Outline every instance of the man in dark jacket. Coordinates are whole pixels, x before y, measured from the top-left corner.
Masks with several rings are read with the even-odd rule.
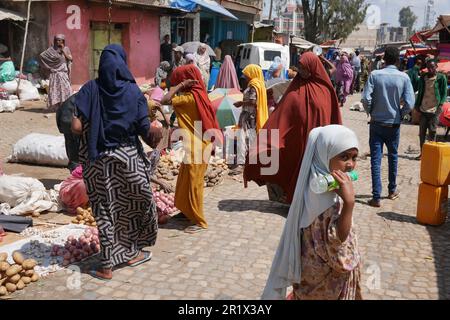
[[[429,140],[434,140],[435,139],[437,127],[439,123],[439,116],[442,110],[442,105],[446,102],[447,94],[447,78],[445,74],[437,72],[437,63],[433,60],[428,60],[427,65],[428,73],[424,74],[420,79],[418,85],[418,94],[415,105],[416,110],[421,113],[420,122],[420,130],[419,134],[420,140],[420,144],[421,150],[426,139],[427,129],[429,134]],[[421,156],[416,159],[420,160]]]

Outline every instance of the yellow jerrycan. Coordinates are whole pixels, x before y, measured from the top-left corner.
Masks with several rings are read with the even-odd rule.
[[[420,172],[421,181],[434,186],[442,186],[450,184],[450,143],[436,142],[428,142],[423,145],[421,161],[421,174]]]
[[[446,220],[448,209],[447,205],[448,195],[448,186],[443,186],[439,187],[425,183],[420,183],[419,188],[418,194],[417,213],[416,218],[418,222],[422,224],[435,225],[439,225],[443,224]]]

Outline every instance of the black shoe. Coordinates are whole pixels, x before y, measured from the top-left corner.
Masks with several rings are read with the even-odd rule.
[[[369,202],[368,200],[368,205],[372,207],[377,207],[377,208],[381,207],[381,202],[380,200],[372,199]]]

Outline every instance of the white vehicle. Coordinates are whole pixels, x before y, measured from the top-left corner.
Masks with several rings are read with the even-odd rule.
[[[251,64],[255,64],[260,65],[263,70],[265,76],[271,65],[275,57],[278,56],[280,57],[284,66],[285,70],[288,70],[290,63],[290,53],[289,46],[284,46],[279,44],[267,42],[255,42],[253,43],[246,43],[238,45],[238,51],[236,61],[236,65],[238,70],[238,76],[241,76],[243,70],[247,65]]]

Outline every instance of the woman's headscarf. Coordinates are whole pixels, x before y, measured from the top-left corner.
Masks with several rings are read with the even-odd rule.
[[[220,69],[216,83],[216,88],[234,88],[240,90],[240,87],[236,71],[235,66],[232,59],[230,55],[226,55],[224,59],[224,61]]]
[[[353,69],[349,61],[348,57],[345,55],[343,56],[342,56],[337,66],[336,75],[335,73],[336,79],[336,81],[340,82],[341,81],[346,81],[350,79],[353,79]]]
[[[269,276],[261,299],[286,299],[286,288],[296,283],[301,283],[301,230],[311,225],[315,219],[338,201],[338,196],[333,192],[318,194],[313,193],[309,188],[310,181],[318,176],[330,173],[329,163],[332,158],[347,150],[358,147],[358,141],[355,133],[346,127],[339,125],[331,125],[315,128],[310,132],[306,148],[296,186],[295,193],[278,247],[274,258]]]
[[[192,53],[188,54],[187,54],[185,58],[186,59],[186,63],[195,63],[195,58],[194,54],[190,54]]]
[[[157,69],[155,79],[155,81],[158,86],[161,84],[162,80],[166,79],[170,70],[171,66],[169,62],[165,61],[162,61]]]
[[[64,72],[69,71],[69,67],[66,60],[65,56],[59,53],[59,49],[56,45],[56,40],[60,39],[65,41],[65,36],[62,34],[58,34],[54,36],[54,40],[53,45],[46,50],[40,54],[40,63],[44,68],[49,70],[52,72]],[[70,50],[66,46],[64,49],[65,52],[70,54]]]
[[[311,75],[309,79],[302,79],[298,73],[291,83],[283,96],[283,98],[280,102],[280,105],[290,92],[297,90],[302,99],[301,101],[309,101],[312,99],[320,99],[321,97],[315,95],[314,91],[316,86],[324,86],[328,88],[331,92],[335,92],[334,88],[328,75],[325,68],[320,60],[317,55],[311,52],[306,52],[301,55],[300,62],[301,64],[300,68],[305,68]],[[335,103],[337,107],[339,106],[337,97],[334,93],[335,101],[331,101],[331,107],[333,108]]]
[[[90,130],[88,136],[88,145],[89,159],[95,160],[101,152],[107,149],[116,147],[123,143],[140,143],[136,135],[147,136],[150,126],[148,116],[147,101],[136,84],[133,76],[129,70],[126,61],[126,54],[121,45],[113,44],[105,47],[100,58],[98,78],[90,81],[85,84],[76,96],[76,107],[84,119],[89,122]]]
[[[243,74],[250,80],[247,86],[255,88],[257,94],[256,121],[256,130],[257,132],[263,127],[266,122],[268,118],[268,108],[267,93],[265,85],[264,78],[261,67],[254,64],[250,64],[243,69]]]
[[[199,81],[192,86],[189,90],[193,95],[202,123],[202,128],[204,132],[211,129],[218,129],[220,128],[216,118],[215,112],[208,97],[207,93],[206,88],[202,79],[201,73],[195,65],[190,64],[179,67],[172,73],[171,80],[171,84],[175,86],[184,81],[190,79]]]
[[[56,45],[55,44],[57,40],[63,40],[65,44],[65,35],[63,34],[56,34],[54,37],[54,45],[56,49]]]
[[[201,69],[205,69],[209,73],[210,59],[207,49],[203,54],[199,54],[198,51],[194,54],[196,63]],[[199,45],[199,48],[206,48],[206,45],[202,43],[202,44]]]

